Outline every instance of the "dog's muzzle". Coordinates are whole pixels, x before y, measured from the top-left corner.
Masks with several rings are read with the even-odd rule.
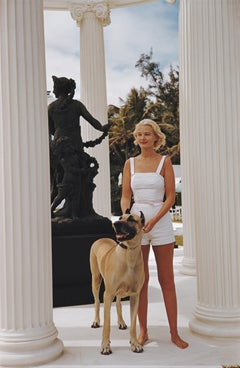
[[[126,222],[124,221],[118,220],[113,224],[113,228],[114,228],[116,234],[116,238],[120,241],[130,240],[134,238],[136,236],[137,232],[136,227],[132,225],[132,226]]]

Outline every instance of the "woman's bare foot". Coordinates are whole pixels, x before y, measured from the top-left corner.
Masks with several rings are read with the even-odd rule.
[[[140,331],[140,334],[138,338],[138,342],[140,345],[144,345],[148,340],[149,338],[147,332],[141,333]]]
[[[176,335],[171,335],[171,341],[178,347],[182,349],[184,349],[188,347],[189,345],[189,344],[180,338],[178,334]]]

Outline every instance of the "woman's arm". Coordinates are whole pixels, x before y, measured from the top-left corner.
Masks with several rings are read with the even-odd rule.
[[[165,190],[165,196],[166,198],[161,208],[157,214],[151,219],[148,222],[145,226],[145,232],[149,232],[158,221],[168,212],[175,202],[175,177],[173,167],[171,161],[169,157],[166,157],[162,170],[162,174],[164,178]]]
[[[164,178],[165,188],[165,194],[166,200],[165,198],[164,206],[166,209],[164,214],[169,211],[172,206],[174,205],[175,201],[175,176],[172,164],[170,158],[171,157],[166,157],[163,167],[163,171],[162,174]]]
[[[128,208],[130,208],[131,200],[132,196],[131,183],[130,162],[130,160],[127,160],[125,163],[123,170],[122,187],[122,194],[120,203],[121,205],[122,213],[125,213]]]

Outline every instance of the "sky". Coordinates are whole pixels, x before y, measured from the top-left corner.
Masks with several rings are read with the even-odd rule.
[[[121,8],[112,9],[110,14],[111,22],[109,26],[104,27],[104,36],[106,71],[107,95],[107,104],[121,105],[121,99],[125,100],[132,87],[138,88],[147,85],[147,81],[141,76],[140,71],[136,69],[135,65],[142,54],[149,54],[151,49],[153,53],[153,61],[159,63],[161,71],[167,75],[170,65],[176,68],[179,64],[178,59],[178,10],[179,4],[178,0],[173,5],[166,2],[166,0],[160,0],[149,3]],[[79,99],[80,77],[80,35],[81,29],[78,27],[68,11],[44,11],[45,40],[46,50],[46,71],[47,89],[51,92],[53,88],[52,75],[61,76],[72,78],[76,81],[77,86],[74,98]]]

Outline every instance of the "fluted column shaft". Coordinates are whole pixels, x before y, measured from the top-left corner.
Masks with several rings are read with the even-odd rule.
[[[239,0],[213,0],[209,1],[195,0],[180,0],[181,59],[182,64],[181,69],[181,134],[182,162],[184,177],[184,204],[186,208],[184,220],[194,233],[188,239],[195,242],[196,250],[198,298],[194,318],[190,323],[190,327],[193,331],[211,336],[234,337],[240,337],[240,270],[239,266],[240,252],[240,234],[239,219],[240,197],[240,106],[239,102],[240,90],[240,34]]]
[[[183,206],[182,210],[183,226],[184,248],[184,255],[182,263],[181,272],[187,275],[196,275],[196,239],[195,224],[197,220],[193,218],[195,211],[195,202],[196,194],[195,189],[192,185],[193,176],[189,174],[195,171],[195,162],[190,158],[196,146],[196,142],[195,125],[191,123],[195,118],[195,112],[192,107],[193,103],[192,98],[192,84],[191,73],[187,70],[192,67],[192,60],[190,59],[191,51],[189,38],[192,37],[193,31],[189,24],[193,20],[182,11],[185,9],[183,2],[180,8],[179,35],[179,56],[180,78],[180,125],[181,147],[181,170],[182,192],[182,202]]]
[[[0,364],[10,366],[35,364],[48,361],[59,355],[62,350],[62,344],[57,338],[57,331],[53,323],[52,308],[52,280],[50,218],[48,137],[47,118],[47,99],[46,95],[43,26],[43,9],[41,0],[0,0],[0,148],[0,201],[1,205],[0,220]]]
[[[77,21],[78,26],[80,26],[80,83],[81,99],[93,116],[97,118],[102,124],[108,123],[107,109],[106,86],[105,59],[103,31],[103,26],[110,24],[109,7],[106,1],[83,1],[70,7],[72,17]],[[96,187],[93,197],[93,206],[97,213],[108,217],[111,215],[110,172],[108,137],[102,143],[94,148],[88,149],[89,154],[97,158],[99,165],[99,172],[95,179]],[[81,125],[83,140],[88,141],[96,138],[100,136],[100,132],[93,129],[89,124],[82,120]]]

